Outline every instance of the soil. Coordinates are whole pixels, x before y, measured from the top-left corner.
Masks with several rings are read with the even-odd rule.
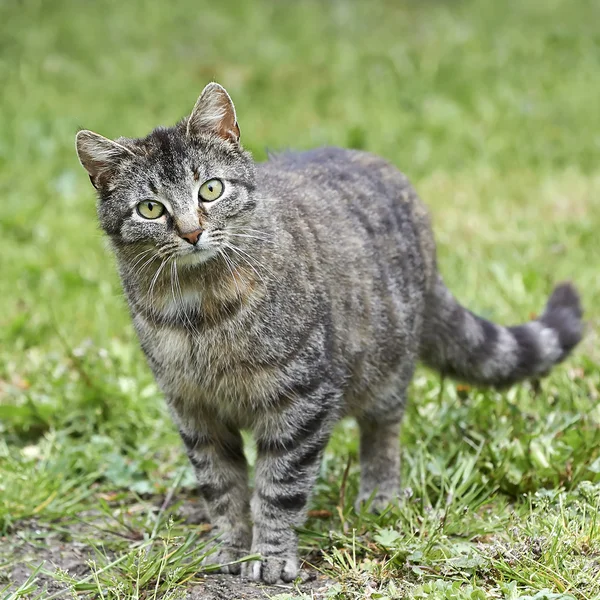
[[[93,557],[92,549],[85,544],[73,540],[57,531],[45,528],[34,521],[20,524],[19,530],[9,536],[0,537],[0,591],[10,584],[9,591],[13,591],[26,581],[34,569],[44,562],[44,570],[50,573],[62,570],[79,579],[89,574],[88,560]],[[243,580],[236,576],[211,574],[205,576],[202,581],[191,585],[185,596],[185,600],[264,600],[282,594],[294,594],[295,589],[290,585],[267,586]],[[72,598],[67,586],[48,574],[38,573],[33,586],[27,597],[35,598],[37,594],[45,590],[48,595],[56,594],[56,598]],[[324,578],[318,577],[300,586],[300,590],[316,600],[325,596],[326,587],[332,582]],[[77,525],[83,529],[86,525]]]

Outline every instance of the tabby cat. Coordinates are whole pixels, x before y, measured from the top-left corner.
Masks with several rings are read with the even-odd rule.
[[[266,582],[291,581],[298,575],[297,528],[303,523],[322,454],[335,423],[344,416],[354,416],[360,428],[361,482],[358,503],[365,501],[376,511],[399,497],[399,432],[408,388],[418,359],[442,373],[474,384],[500,387],[545,374],[568,355],[581,338],[581,309],[577,291],[567,282],[556,287],[540,317],[522,326],[502,327],[480,318],[458,304],[437,273],[435,246],[427,211],[404,175],[384,160],[364,152],[330,148],[277,155],[258,165],[241,145],[234,105],[224,87],[212,82],[203,91],[190,115],[172,128],[157,128],[145,138],[110,140],[88,130],[77,133],[77,154],[97,191],[99,221],[110,240],[137,335],[183,440],[220,545],[209,560],[220,564],[233,562],[249,552],[261,554],[260,560],[223,566],[223,570]],[[240,429],[252,431],[257,447],[254,490],[251,495]]]

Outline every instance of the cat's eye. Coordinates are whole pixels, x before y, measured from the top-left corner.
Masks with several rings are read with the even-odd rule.
[[[164,205],[158,202],[153,201],[149,200],[141,201],[137,206],[137,211],[139,215],[147,219],[156,219],[160,217],[165,213],[165,209]]]
[[[224,190],[224,186],[221,180],[217,179],[210,179],[203,184],[200,188],[199,193],[199,197],[201,201],[206,202],[211,202],[219,198],[222,194]]]

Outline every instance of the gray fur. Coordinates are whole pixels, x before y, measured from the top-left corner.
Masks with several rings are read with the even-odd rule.
[[[558,287],[538,321],[507,329],[477,318],[456,302],[437,273],[434,242],[427,212],[404,175],[381,158],[360,152],[331,148],[276,156],[256,165],[236,140],[239,130],[228,94],[212,83],[197,103],[192,116],[171,129],[159,128],[143,139],[121,139],[115,144],[90,132],[78,133],[78,153],[98,192],[98,215],[117,257],[120,274],[138,337],[180,432],[221,542],[215,561],[228,562],[249,551],[261,553],[263,560],[244,565],[244,574],[268,582],[293,580],[298,571],[296,527],[302,524],[320,458],[335,422],[348,414],[356,418],[361,430],[361,484],[359,502],[371,499],[377,509],[398,497],[399,463],[398,433],[408,388],[418,358],[442,372],[476,383],[500,386],[543,374],[565,357],[581,338],[581,312],[576,291],[568,283]],[[252,430],[258,449],[254,493],[250,495],[240,429]],[[198,186],[215,176],[225,182],[226,194],[214,203],[198,202]],[[163,218],[148,222],[135,213],[140,200],[162,201],[168,209]],[[195,246],[181,237],[200,228],[203,232]]]

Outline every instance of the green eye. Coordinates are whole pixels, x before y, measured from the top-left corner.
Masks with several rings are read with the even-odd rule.
[[[224,190],[224,186],[222,182],[218,179],[210,179],[203,184],[200,188],[199,193],[200,200],[204,202],[211,202],[219,198],[222,194]]]
[[[165,208],[163,204],[154,201],[146,200],[147,201],[140,202],[137,206],[137,211],[139,215],[147,219],[157,219],[165,213]]]

